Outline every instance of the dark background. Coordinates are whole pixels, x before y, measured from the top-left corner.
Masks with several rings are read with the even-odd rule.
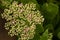
[[[4,25],[6,21],[4,21],[6,20],[1,18],[1,14],[0,15],[0,40],[15,40],[15,37],[11,37],[8,35],[8,31],[6,29],[5,31]],[[1,12],[4,10],[0,9],[0,13],[3,13]]]

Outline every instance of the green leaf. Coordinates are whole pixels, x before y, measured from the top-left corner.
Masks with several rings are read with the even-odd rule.
[[[48,28],[43,34],[40,39],[41,40],[48,40]]]
[[[37,3],[37,1],[35,0],[20,0],[21,2],[25,4],[31,2]]]
[[[58,13],[58,9],[59,9],[58,5],[51,3],[46,3],[44,4],[43,4],[42,8],[43,14],[47,20],[48,21],[52,21],[54,18]]]
[[[41,24],[37,24],[36,27],[36,31],[37,33],[41,33],[44,32],[44,29],[42,25],[43,24],[39,25]]]
[[[46,25],[45,29],[48,28],[50,32],[53,32],[54,29],[53,24],[50,24]]]

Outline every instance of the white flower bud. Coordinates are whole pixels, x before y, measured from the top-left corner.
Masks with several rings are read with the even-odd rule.
[[[18,36],[20,34],[20,36],[21,38],[18,39],[18,40],[29,40],[29,39],[32,39],[34,36],[35,34],[36,25],[35,24],[41,24],[44,20],[43,16],[41,14],[40,11],[36,9],[36,4],[33,3],[28,3],[24,5],[22,3],[21,4],[19,4],[16,2],[15,1],[8,7],[9,8],[4,10],[4,13],[2,14],[2,18],[5,18],[7,20],[7,23],[5,24],[5,28],[6,30],[9,30],[8,34],[10,35],[13,36],[15,35]],[[36,10],[35,9],[36,9]]]

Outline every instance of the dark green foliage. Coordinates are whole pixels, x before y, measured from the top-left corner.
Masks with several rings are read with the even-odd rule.
[[[40,40],[48,40],[48,28],[42,35],[40,38]]]
[[[43,0],[39,1],[41,0],[37,0],[39,4],[41,7],[42,14],[44,15],[45,19],[44,24],[44,28],[46,28],[44,29],[49,28],[49,32],[52,32],[53,34],[53,39],[56,40],[60,39],[60,36],[57,35],[60,35],[59,31],[60,33],[60,1],[58,0]],[[54,36],[55,36],[55,37],[54,38]]]
[[[43,4],[42,8],[43,14],[49,23],[49,20],[51,22],[55,17],[58,13],[58,8],[59,8],[56,4],[50,3],[47,3]]]

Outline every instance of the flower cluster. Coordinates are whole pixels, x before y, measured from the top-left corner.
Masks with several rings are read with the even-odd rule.
[[[0,0],[2,5],[2,6],[7,7],[12,3],[9,1],[13,1],[11,0]]]
[[[5,23],[5,29],[10,31],[7,33],[12,36],[16,35],[19,36],[20,34],[20,38],[17,40],[28,40],[33,38],[35,33],[36,25],[34,24],[41,24],[44,20],[44,19],[39,10],[36,9],[36,4],[32,3],[28,3],[24,5],[22,3],[18,4],[18,2],[14,1],[9,7],[8,9],[5,9],[3,15],[2,13],[2,18],[5,18],[7,21],[7,23]]]
[[[21,35],[20,36],[22,37],[17,40],[28,40],[33,38],[35,33],[34,31],[36,28],[34,24],[34,23],[29,27],[25,27],[24,30],[23,30]]]

